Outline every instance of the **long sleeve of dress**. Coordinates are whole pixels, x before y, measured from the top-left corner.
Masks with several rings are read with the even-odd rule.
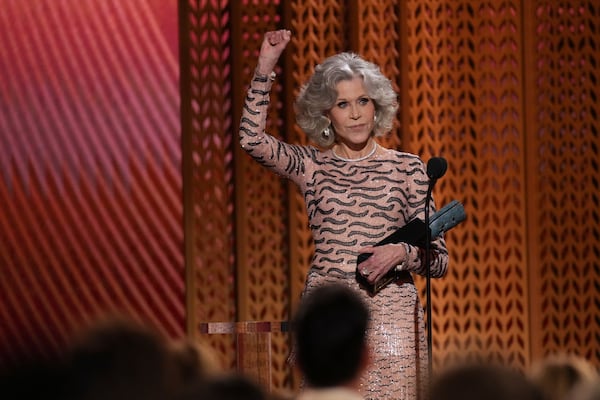
[[[308,146],[291,145],[275,138],[265,132],[268,107],[270,103],[270,92],[273,82],[269,77],[254,74],[244,102],[239,131],[240,146],[259,163],[284,177],[291,179],[298,185],[302,185],[300,178],[306,171],[306,162],[311,159],[316,149]]]

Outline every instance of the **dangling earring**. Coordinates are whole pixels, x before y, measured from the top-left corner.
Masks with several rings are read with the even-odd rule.
[[[322,136],[326,139],[328,139],[331,133],[330,130],[329,126],[327,126],[322,132]]]

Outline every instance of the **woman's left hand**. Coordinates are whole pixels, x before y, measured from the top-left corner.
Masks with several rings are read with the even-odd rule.
[[[397,244],[390,244],[379,246],[366,247],[359,250],[359,253],[372,253],[372,255],[358,266],[359,272],[371,283],[375,283],[384,276],[390,270],[400,264],[405,260],[407,256],[405,246],[401,243]]]

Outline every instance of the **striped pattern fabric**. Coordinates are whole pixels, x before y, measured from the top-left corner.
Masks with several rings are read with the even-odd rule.
[[[8,363],[28,356],[49,355],[66,345],[70,336],[100,315],[116,312],[144,320],[169,336],[181,336],[184,329],[183,229],[182,225],[177,35],[177,2],[97,0],[31,1],[3,0],[0,9],[0,72],[0,250],[0,359]]]

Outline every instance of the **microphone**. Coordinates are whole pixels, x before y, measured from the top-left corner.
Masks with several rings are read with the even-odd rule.
[[[427,166],[427,173],[428,177],[432,180],[436,180],[442,177],[446,173],[448,165],[446,159],[439,157],[433,157],[428,161]]]

